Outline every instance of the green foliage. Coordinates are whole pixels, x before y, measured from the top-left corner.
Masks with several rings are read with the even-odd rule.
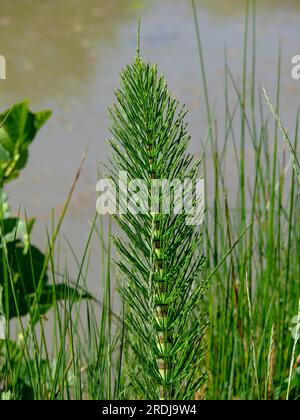
[[[74,334],[70,329],[78,330],[78,324],[70,320],[70,314],[75,303],[84,299],[89,300],[94,299],[87,291],[79,286],[80,272],[75,286],[71,288],[69,276],[61,275],[58,283],[57,274],[54,269],[54,257],[52,253],[58,234],[75,186],[75,181],[67,200],[52,238],[49,238],[49,249],[45,254],[31,243],[31,233],[35,220],[23,220],[12,216],[6,193],[3,188],[5,183],[17,177],[21,169],[25,167],[28,157],[28,149],[39,129],[46,121],[50,115],[49,111],[34,114],[28,110],[28,104],[24,102],[15,106],[1,116],[2,122],[0,130],[0,173],[1,177],[0,192],[0,307],[1,329],[6,322],[5,340],[0,339],[0,399],[37,399],[54,398],[59,392],[64,396],[65,388],[61,389],[58,380],[63,369],[62,365],[70,354],[63,345],[67,335],[73,344]],[[58,353],[58,360],[50,360],[45,337],[44,324],[47,320],[45,313],[52,307],[55,311],[56,319],[59,319],[60,349]],[[68,380],[75,375],[67,373],[62,379],[67,381],[67,386],[73,386],[75,380]],[[12,339],[11,325],[18,325],[19,329],[16,340]],[[62,315],[59,310],[61,304],[69,307],[62,312],[67,318],[62,322]],[[42,338],[39,346],[36,329],[38,322]],[[17,321],[13,324],[9,322],[13,317]],[[51,283],[48,271],[51,265]],[[26,327],[22,318],[26,314]],[[81,174],[79,169],[76,178]]]
[[[242,86],[234,79],[226,57],[224,88],[224,114],[219,118],[209,96],[201,38],[196,13],[196,5],[193,1],[207,116],[208,136],[201,141],[204,170],[212,166],[213,170],[206,178],[206,190],[209,197],[202,240],[198,232],[188,233],[190,241],[185,240],[186,224],[180,233],[170,227],[168,217],[158,215],[124,216],[118,220],[128,239],[117,238],[116,243],[121,255],[119,265],[124,274],[121,290],[124,298],[123,314],[115,315],[112,300],[113,279],[120,280],[111,257],[110,227],[107,236],[103,238],[103,220],[93,224],[81,258],[75,257],[78,270],[75,274],[75,289],[80,296],[79,280],[85,285],[91,277],[87,257],[91,250],[90,238],[97,232],[101,249],[100,268],[103,287],[99,304],[93,300],[53,300],[53,318],[51,322],[51,340],[44,339],[49,331],[46,317],[39,317],[39,329],[27,317],[17,317],[17,340],[0,341],[0,399],[100,399],[193,397],[202,382],[202,366],[203,350],[190,338],[190,353],[187,347],[192,330],[199,338],[207,320],[202,320],[202,305],[194,305],[178,293],[184,279],[193,282],[180,268],[181,261],[191,262],[194,239],[197,250],[194,256],[199,265],[204,253],[208,261],[205,271],[194,282],[190,296],[205,284],[201,276],[211,279],[205,303],[209,304],[209,327],[206,332],[208,350],[205,364],[209,380],[196,397],[215,400],[270,399],[300,399],[299,347],[292,335],[300,294],[300,203],[299,186],[296,177],[299,160],[296,155],[299,129],[299,115],[296,119],[294,141],[284,134],[280,120],[280,58],[278,68],[276,105],[270,107],[275,119],[275,125],[264,107],[262,94],[256,98],[255,10],[254,9],[252,51],[249,40],[249,7],[246,16],[243,80]],[[174,176],[165,168],[176,169],[175,163],[168,160],[179,146],[164,148],[162,137],[170,145],[178,129],[166,117],[171,109],[175,110],[173,120],[181,123],[180,109],[170,102],[170,107],[163,107],[169,97],[164,80],[157,77],[156,69],[138,60],[122,74],[121,89],[117,92],[118,104],[112,112],[115,159],[115,180],[120,168],[148,180],[149,176],[149,152],[165,150],[165,160],[158,152],[150,164],[156,166],[155,175]],[[6,196],[2,190],[1,217],[2,221],[1,252],[4,262],[15,259],[15,252],[7,259],[11,242],[23,250],[20,260],[33,253],[30,244],[30,224],[12,218]],[[165,293],[167,324],[172,326],[170,336],[172,342],[158,348],[156,338],[162,312],[156,313],[155,301],[162,293],[156,289],[156,266],[159,253],[163,258],[163,282],[175,292]],[[66,266],[63,274],[59,269],[60,254],[51,244],[45,258],[49,265],[47,275],[55,286],[61,281],[68,286],[71,277]],[[293,157],[294,172],[287,172],[291,165],[281,166],[286,157],[280,146],[279,137],[280,129]],[[43,288],[58,296],[63,285],[55,288],[41,276]],[[167,367],[159,372],[157,358],[160,354]],[[13,270],[8,267],[3,270],[21,278],[16,266]],[[177,316],[176,308],[181,301],[186,312]],[[186,352],[190,357],[184,366],[180,360]],[[48,243],[55,244],[58,228]],[[179,252],[184,243],[191,253]],[[162,123],[170,135],[162,136]],[[154,146],[148,148],[150,138],[155,139]],[[178,138],[188,138],[185,129]],[[177,362],[181,376],[173,369]],[[191,361],[197,354],[199,358],[194,365]],[[14,284],[12,275],[7,281]],[[163,342],[166,329],[163,323]],[[43,293],[38,293],[41,304]],[[249,69],[249,51],[252,55]],[[156,99],[161,94],[162,103]],[[175,255],[171,265],[170,255]],[[178,340],[175,350],[174,337]]]
[[[48,275],[56,286],[48,285],[44,286],[42,295],[40,299],[39,314],[43,313],[43,304],[51,303],[53,310],[53,315],[50,326],[46,316],[39,316],[38,329],[31,316],[17,317],[14,325],[18,327],[16,337],[12,340],[13,332],[8,330],[8,338],[0,342],[0,399],[32,399],[36,400],[87,399],[117,399],[123,393],[121,368],[122,362],[122,354],[121,345],[124,334],[123,325],[114,314],[111,299],[109,283],[110,277],[105,280],[105,272],[110,272],[110,248],[101,247],[101,268],[104,284],[101,305],[79,286],[79,279],[83,281],[84,286],[87,281],[89,263],[86,257],[90,252],[90,239],[97,231],[94,223],[83,251],[83,257],[75,260],[78,265],[78,272],[74,274],[77,279],[73,289],[67,287],[70,281],[69,274],[66,267],[65,273],[59,273],[58,267],[59,263],[55,252],[52,257]],[[107,239],[102,237],[102,233],[98,233],[100,245],[110,244],[110,234]],[[118,368],[116,378],[111,374],[116,360]],[[0,301],[0,314],[4,312]],[[78,299],[86,296],[91,299]]]
[[[275,391],[275,397],[277,400],[282,399],[286,399],[286,397],[288,389],[289,389],[289,399],[292,400],[299,400],[300,396],[299,389],[300,391],[300,367],[298,367],[293,370],[291,378],[286,378],[281,385]]]
[[[3,304],[4,308],[8,308],[4,315],[9,319],[14,317],[26,315],[28,313],[34,298],[34,294],[36,289],[36,284],[42,273],[44,260],[44,256],[37,248],[32,245],[26,251],[21,241],[13,241],[6,244],[6,247],[0,250],[0,257],[1,261],[0,272],[0,285],[4,288]],[[43,286],[47,284],[47,276],[43,274],[42,278]],[[5,302],[5,294],[8,294],[8,302]],[[14,282],[9,282],[10,278]]]
[[[274,108],[265,90],[266,89],[263,89],[264,95],[267,103],[270,109],[272,114],[276,121],[279,127],[282,134],[284,140],[289,150],[295,172],[298,178],[299,184],[300,182],[300,163],[296,153],[296,151],[293,146],[292,142],[289,137],[286,130],[283,126],[282,122],[278,114]]]
[[[139,211],[136,215],[129,212],[116,218],[127,238],[127,242],[120,238],[115,238],[115,244],[122,257],[118,264],[124,276],[121,292],[125,301],[125,324],[128,329],[129,351],[128,380],[130,385],[134,390],[133,396],[146,399],[193,399],[205,381],[206,375],[203,369],[204,348],[203,337],[207,321],[201,311],[201,304],[205,290],[205,282],[201,277],[204,259],[199,251],[201,240],[201,228],[187,224],[186,214],[175,214],[176,199],[172,200],[170,214],[164,214],[163,209],[164,191],[160,190],[159,198],[160,210],[156,213]],[[190,139],[185,121],[185,112],[176,99],[172,99],[163,76],[159,78],[156,67],[146,63],[138,56],[134,64],[127,67],[121,75],[121,87],[116,92],[117,103],[111,111],[112,125],[111,130],[113,137],[111,143],[114,153],[112,178],[122,200],[122,192],[118,188],[118,174],[120,170],[127,172],[129,182],[134,179],[144,180],[148,186],[147,198],[151,193],[151,180],[172,180],[197,179],[199,162],[193,163],[193,158],[186,151]]]
[[[51,115],[51,111],[44,111],[37,113],[32,113],[29,109],[27,101],[14,105],[10,110],[0,114],[0,188],[2,188],[4,184],[16,178],[25,166],[28,160],[29,148],[39,129],[41,128]]]

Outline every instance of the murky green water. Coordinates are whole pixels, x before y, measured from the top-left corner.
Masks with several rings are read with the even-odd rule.
[[[43,130],[31,150],[30,163],[20,178],[8,187],[12,202],[16,211],[21,201],[30,215],[36,215],[39,222],[36,240],[41,242],[44,232],[41,227],[49,220],[51,208],[59,209],[63,203],[84,150],[89,146],[88,159],[63,230],[77,250],[81,250],[95,206],[96,162],[107,159],[108,147],[106,140],[108,136],[106,107],[113,101],[113,89],[116,85],[120,69],[134,57],[135,51],[137,17],[142,16],[142,48],[145,56],[158,63],[168,79],[170,87],[175,94],[188,104],[191,110],[189,118],[193,137],[191,148],[196,154],[200,148],[200,137],[204,137],[207,130],[192,13],[189,0],[84,0],[26,0],[0,1],[0,53],[7,58],[7,81],[0,81],[0,106],[2,110],[18,100],[28,98],[35,110],[49,107],[55,112],[51,120]],[[287,125],[293,128],[296,108],[299,100],[300,83],[291,79],[291,56],[300,53],[300,1],[259,0],[257,7],[257,79],[270,93],[274,92],[279,39],[282,45],[282,115]],[[221,103],[223,88],[224,62],[224,47],[226,43],[230,63],[234,74],[241,79],[244,9],[242,0],[198,0],[198,8],[211,97]]]

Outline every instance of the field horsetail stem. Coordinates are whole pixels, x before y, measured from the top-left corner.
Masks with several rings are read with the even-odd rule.
[[[164,200],[170,200],[163,187],[158,194],[158,207],[148,207],[149,211],[130,211],[114,215],[127,240],[118,236],[114,241],[121,257],[117,263],[122,273],[121,292],[124,302],[124,317],[126,324],[129,349],[126,353],[127,361],[126,381],[136,398],[169,400],[176,399],[193,399],[207,380],[203,365],[205,347],[203,340],[207,322],[202,303],[207,284],[201,275],[205,260],[201,253],[201,223],[188,223],[189,218],[185,211],[176,211],[177,203],[174,198],[169,212],[163,212]],[[117,103],[110,109],[113,157],[110,162],[112,182],[123,203],[138,193],[131,190],[122,195],[119,179],[119,171],[126,172],[129,184],[132,180],[142,180],[147,186],[139,193],[149,201],[155,181],[167,180],[170,184],[175,180],[182,184],[188,179],[195,183],[199,174],[199,165],[186,150],[190,139],[185,120],[186,111],[169,93],[165,79],[158,76],[157,67],[144,62],[138,45],[137,59],[121,73],[120,88],[116,90]],[[191,190],[189,197],[190,203],[188,207],[196,208],[197,200],[195,190]],[[174,196],[180,197],[174,181],[172,191]]]

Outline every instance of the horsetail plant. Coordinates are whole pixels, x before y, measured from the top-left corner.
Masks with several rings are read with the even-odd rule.
[[[178,101],[171,97],[164,77],[158,75],[157,67],[145,62],[141,57],[138,46],[136,60],[121,73],[120,86],[116,91],[117,103],[110,109],[113,157],[110,161],[112,182],[119,198],[119,206],[116,218],[127,239],[115,238],[114,242],[121,257],[117,263],[123,275],[121,294],[124,300],[124,316],[127,333],[126,370],[126,387],[129,397],[148,399],[195,399],[206,382],[206,373],[203,367],[205,352],[204,337],[207,321],[203,303],[206,285],[202,272],[205,260],[201,253],[201,231],[200,220],[203,215],[203,208],[199,214],[198,223],[188,223],[187,212],[179,212],[180,186],[189,180],[196,183],[200,165],[186,152],[190,138],[187,130],[185,107],[181,107]],[[184,204],[189,203],[185,208],[189,210],[196,207],[195,187],[185,194]],[[120,172],[127,176],[128,198],[124,194],[119,179]],[[156,190],[156,205],[148,205]],[[127,200],[129,211],[119,211]],[[166,201],[170,211],[165,211]],[[171,185],[169,192],[164,185]],[[137,195],[143,199],[134,201]]]

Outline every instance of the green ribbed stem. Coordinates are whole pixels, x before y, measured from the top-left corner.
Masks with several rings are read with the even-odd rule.
[[[169,314],[168,293],[168,285],[165,279],[164,270],[164,265],[162,245],[162,233],[160,223],[160,214],[152,214],[152,243],[153,257],[152,261],[154,266],[155,279],[154,304],[155,304],[154,311],[155,311],[154,315],[156,334],[156,340],[158,352],[158,356],[156,361],[161,381],[159,389],[159,396],[161,400],[171,397],[170,386],[170,374],[171,362],[169,354],[170,346],[172,343],[172,332],[168,329],[169,322],[168,318]],[[153,170],[153,159],[152,156],[149,160],[151,179],[157,179],[155,170]],[[152,147],[148,147],[148,150],[152,151]]]

